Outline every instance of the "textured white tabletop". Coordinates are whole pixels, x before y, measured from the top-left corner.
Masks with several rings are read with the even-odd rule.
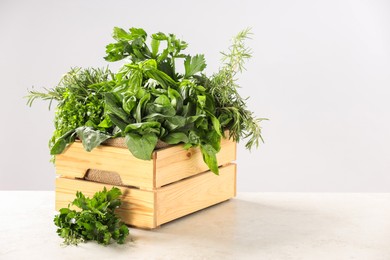
[[[236,198],[164,225],[153,231],[130,229],[131,239],[124,245],[113,244],[106,247],[90,242],[76,246],[61,247],[62,241],[55,232],[56,228],[53,223],[54,212],[54,192],[42,192],[0,191],[0,259],[159,259],[282,259],[335,260],[339,259],[390,260],[390,194],[347,194],[261,193],[239,193]]]

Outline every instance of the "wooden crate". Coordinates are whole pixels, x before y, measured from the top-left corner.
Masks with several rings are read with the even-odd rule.
[[[62,177],[73,178],[84,178],[87,171],[91,169],[114,172],[120,175],[123,185],[137,187],[146,190],[152,190],[188,177],[207,171],[208,167],[203,161],[202,155],[199,148],[191,148],[188,150],[183,149],[182,145],[178,145],[153,151],[152,160],[148,161],[135,158],[126,148],[122,148],[109,146],[99,146],[90,152],[86,152],[80,142],[73,142],[64,153],[56,156],[56,173]],[[219,165],[224,165],[236,160],[236,143],[227,139],[222,139],[221,144],[221,149],[217,156]]]
[[[221,149],[217,156],[220,167],[220,175],[218,176],[209,171],[203,160],[199,148],[183,149],[182,145],[178,145],[153,151],[152,161],[144,161],[136,158],[125,148],[106,146],[99,146],[91,152],[84,151],[81,143],[76,142],[70,145],[64,153],[56,156],[56,171],[59,176],[56,180],[56,210],[67,206],[75,197],[76,191],[82,191],[86,196],[90,196],[106,187],[110,189],[112,185],[83,180],[89,169],[116,172],[120,177],[124,186],[116,186],[122,190],[122,205],[117,211],[121,218],[126,224],[137,227],[151,229],[178,218],[234,197],[236,193],[236,166],[233,162],[236,158],[236,143],[228,140],[222,140]]]

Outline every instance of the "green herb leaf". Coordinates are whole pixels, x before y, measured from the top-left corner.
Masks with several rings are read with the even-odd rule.
[[[117,116],[121,119],[126,122],[128,117],[127,113],[122,109],[122,105],[120,105],[120,102],[116,97],[114,93],[105,93],[104,98],[106,106],[106,110]]]
[[[203,54],[200,54],[193,57],[192,57],[188,55],[185,60],[184,62],[185,70],[185,76],[183,77],[187,78],[194,75],[195,74],[202,71],[206,68],[206,64],[205,59]]]
[[[137,69],[138,70],[132,70],[132,72],[129,78],[129,83],[128,81],[129,87],[129,89],[131,93],[137,93],[140,89],[142,84],[143,78],[143,76],[142,71]]]
[[[144,117],[146,118],[150,118],[150,115],[153,114],[160,114],[164,116],[165,117],[171,117],[175,115],[176,114],[176,110],[169,104],[170,105],[164,106],[159,104],[151,103],[150,103],[146,105],[147,116]]]
[[[98,146],[104,141],[111,137],[111,136],[105,134],[95,130],[89,127],[80,127],[76,129],[77,136],[81,139],[84,149],[89,152],[93,149]]]
[[[123,99],[123,106],[122,106],[124,111],[128,114],[130,114],[132,112],[133,108],[135,108],[137,104],[137,100],[135,96],[132,95],[128,97]]]
[[[172,132],[170,133],[164,137],[163,141],[169,144],[187,143],[188,142],[188,138],[186,134],[181,132]]]
[[[160,40],[158,40],[152,37],[151,43],[152,53],[152,57],[155,58],[157,57],[157,55],[159,48],[160,44]]]
[[[127,143],[128,148],[133,155],[137,158],[145,160],[150,160],[152,155],[152,153],[157,143],[158,139],[156,135],[157,134],[152,133],[146,134],[141,136],[141,135],[133,133],[128,133],[125,137],[126,145]]]
[[[132,35],[128,33],[124,30],[123,29],[118,27],[114,27],[112,36],[115,40],[122,41],[129,41],[134,39],[133,35]]]
[[[217,151],[214,149],[212,145],[208,144],[201,144],[200,147],[203,157],[204,160],[207,165],[211,171],[217,175],[219,175],[219,170],[216,155]]]
[[[157,69],[152,69],[152,68],[148,70],[143,73],[149,78],[151,78],[155,80],[160,83],[163,88],[166,89],[171,86],[176,86],[177,84],[171,77],[162,71],[161,71]]]
[[[150,133],[160,134],[160,128],[161,124],[159,122],[153,121],[148,121],[150,122],[135,123],[127,125],[124,131],[126,133],[136,133],[142,135]]]
[[[108,116],[104,118],[104,120],[99,123],[98,127],[103,128],[108,128],[112,127],[112,122]]]
[[[172,88],[168,88],[168,96],[171,100],[171,105],[175,108],[176,108],[177,113],[181,113],[182,112],[183,104],[183,98],[178,91]]]
[[[206,111],[207,114],[210,118],[212,122],[213,127],[216,133],[220,136],[222,136],[221,128],[219,120],[212,114],[210,112]]]
[[[155,99],[154,103],[164,106],[171,106],[170,100],[167,96],[163,95],[161,95]]]
[[[142,112],[146,104],[146,103],[150,98],[151,97],[149,93],[148,93],[142,97],[139,101],[136,110],[136,114],[135,118],[137,123],[141,123],[142,117]]]
[[[114,114],[110,113],[108,113],[108,115],[110,119],[113,123],[115,125],[123,132],[125,129],[127,125],[127,123],[120,118]]]
[[[73,206],[79,207],[82,211],[77,211],[66,208],[59,209],[59,214],[54,217],[54,223],[57,227],[57,234],[64,239],[64,245],[77,245],[78,243],[90,240],[96,240],[99,244],[108,245],[113,238],[118,244],[123,244],[126,238],[129,234],[129,231],[125,224],[121,222],[115,214],[115,209],[119,207],[121,203],[119,196],[121,195],[121,191],[116,187],[114,187],[109,191],[104,187],[103,191],[98,192],[94,194],[93,198],[86,197],[80,192],[76,192],[76,197],[72,203]]]
[[[66,147],[67,145],[67,141],[65,139],[61,138],[59,138],[54,144],[51,148],[50,153],[52,155],[54,155],[61,154]]]
[[[168,130],[171,131],[181,127],[185,126],[186,122],[186,118],[181,116],[174,116],[172,117],[168,117],[164,123],[164,127]]]
[[[51,147],[50,154],[53,155],[61,154],[69,143],[73,142],[75,130],[70,130],[56,140],[53,146]]]

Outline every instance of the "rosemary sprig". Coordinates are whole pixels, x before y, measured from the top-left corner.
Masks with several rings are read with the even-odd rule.
[[[247,109],[246,100],[240,96],[237,90],[240,86],[238,85],[236,75],[244,70],[246,61],[252,57],[252,50],[245,45],[245,40],[250,39],[251,32],[249,28],[240,32],[233,38],[232,43],[227,52],[222,52],[223,58],[222,57],[223,65],[216,74],[212,75],[209,85],[210,93],[215,97],[217,104],[218,115],[221,121],[229,122],[224,126],[229,129],[230,137],[237,141],[249,138],[246,144],[246,148],[249,149],[253,148],[254,146],[258,147],[260,139],[263,143],[263,139],[261,135],[261,128],[259,124],[262,120],[268,120],[265,118],[256,118],[251,111]]]
[[[37,99],[45,100],[49,100],[49,108],[50,110],[51,106],[53,100],[59,101],[62,100],[62,93],[63,93],[61,88],[52,88],[50,89],[44,88],[44,92],[37,91],[33,90],[34,89],[28,91],[29,94],[26,96],[27,100],[27,105],[31,107],[34,101]]]

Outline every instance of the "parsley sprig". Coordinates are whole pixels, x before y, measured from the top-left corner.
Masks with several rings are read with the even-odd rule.
[[[71,204],[81,209],[81,211],[78,211],[70,209],[70,205],[66,208],[59,209],[60,214],[56,215],[54,219],[54,223],[58,227],[57,231],[58,235],[64,239],[64,245],[75,245],[90,240],[94,240],[101,244],[106,245],[110,244],[112,238],[114,240],[119,244],[123,244],[126,238],[129,234],[129,230],[125,224],[121,222],[114,212],[121,204],[119,197],[121,193],[120,189],[114,187],[109,191],[104,187],[103,191],[98,192],[91,198],[86,197],[80,192],[76,192],[76,198]]]

